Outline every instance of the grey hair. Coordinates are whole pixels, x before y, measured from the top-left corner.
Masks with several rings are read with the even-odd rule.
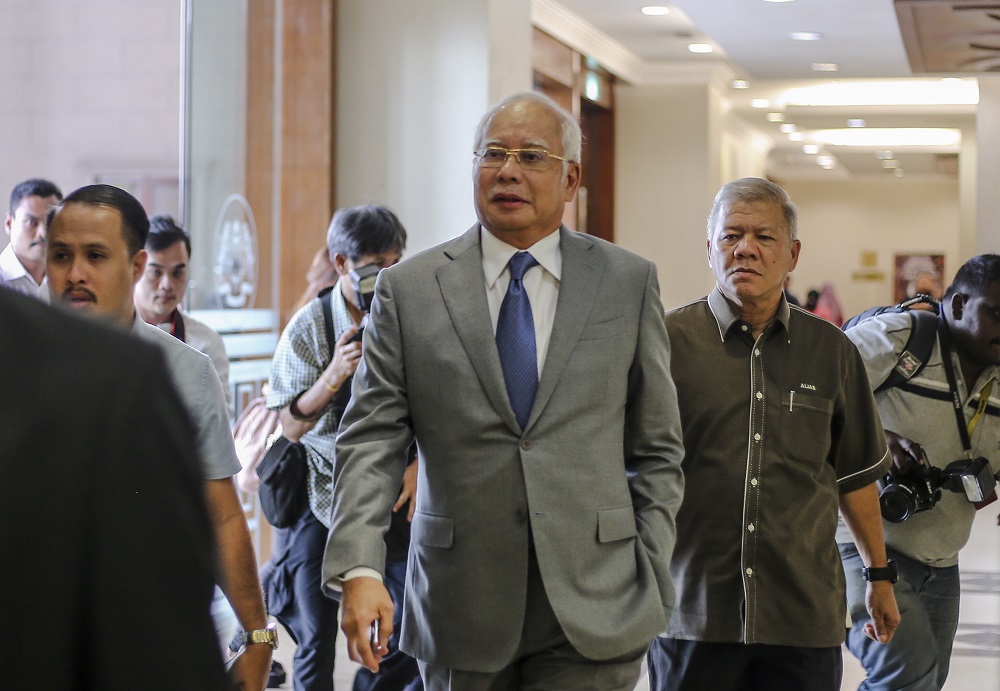
[[[776,203],[781,207],[786,226],[792,241],[797,240],[797,210],[786,191],[774,183],[762,178],[746,177],[728,183],[722,187],[716,195],[712,209],[707,220],[707,236],[710,241],[725,212],[735,203],[740,202],[750,203],[764,201]]]
[[[493,117],[502,109],[513,104],[523,102],[533,102],[546,107],[556,115],[560,122],[562,156],[571,162],[579,162],[582,148],[582,134],[580,126],[575,117],[546,95],[536,92],[526,91],[512,94],[506,97],[493,106],[481,119],[476,129],[474,144],[474,150],[478,150],[481,146]]]

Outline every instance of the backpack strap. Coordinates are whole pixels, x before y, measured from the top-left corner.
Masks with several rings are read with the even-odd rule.
[[[930,310],[907,310],[911,321],[911,328],[909,336],[901,354],[894,368],[888,377],[875,390],[875,394],[894,387],[907,381],[918,374],[924,367],[929,359],[936,341],[940,317]]]
[[[335,347],[336,340],[332,312],[332,299],[331,295],[332,291],[336,286],[336,284],[323,289],[318,296],[321,302],[326,334],[330,352],[332,357]]]

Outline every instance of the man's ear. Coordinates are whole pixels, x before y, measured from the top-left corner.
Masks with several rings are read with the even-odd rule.
[[[958,321],[962,319],[967,298],[967,296],[959,293],[954,293],[949,302],[945,307],[951,311],[949,313],[953,321]]]
[[[13,216],[8,212],[7,212],[5,216],[5,221],[4,226],[6,232],[10,237],[12,224],[14,220]]]
[[[338,276],[346,276],[349,272],[346,266],[347,259],[348,259],[346,255],[339,253],[335,253],[332,262],[334,268]]]
[[[133,287],[138,282],[142,275],[147,261],[148,255],[146,250],[142,249],[133,256],[132,261],[132,267],[133,275],[132,279]]]

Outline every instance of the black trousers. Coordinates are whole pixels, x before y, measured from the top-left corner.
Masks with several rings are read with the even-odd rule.
[[[286,542],[281,553],[273,555],[273,569],[269,571],[263,584],[270,613],[278,619],[294,639],[297,646],[293,659],[292,679],[295,691],[333,691],[334,659],[338,626],[338,602],[325,596],[321,589],[321,568],[328,532],[307,507],[303,515],[286,533]]]
[[[702,642],[658,637],[653,640],[647,655],[647,665],[651,691],[801,691],[840,691],[843,672],[841,647],[823,648],[812,648],[755,644]]]

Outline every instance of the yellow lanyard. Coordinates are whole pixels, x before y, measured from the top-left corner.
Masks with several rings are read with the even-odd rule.
[[[980,398],[977,411],[968,423],[968,433],[971,438],[976,427],[983,416],[987,407],[992,389],[995,379],[987,383],[980,392]]]

